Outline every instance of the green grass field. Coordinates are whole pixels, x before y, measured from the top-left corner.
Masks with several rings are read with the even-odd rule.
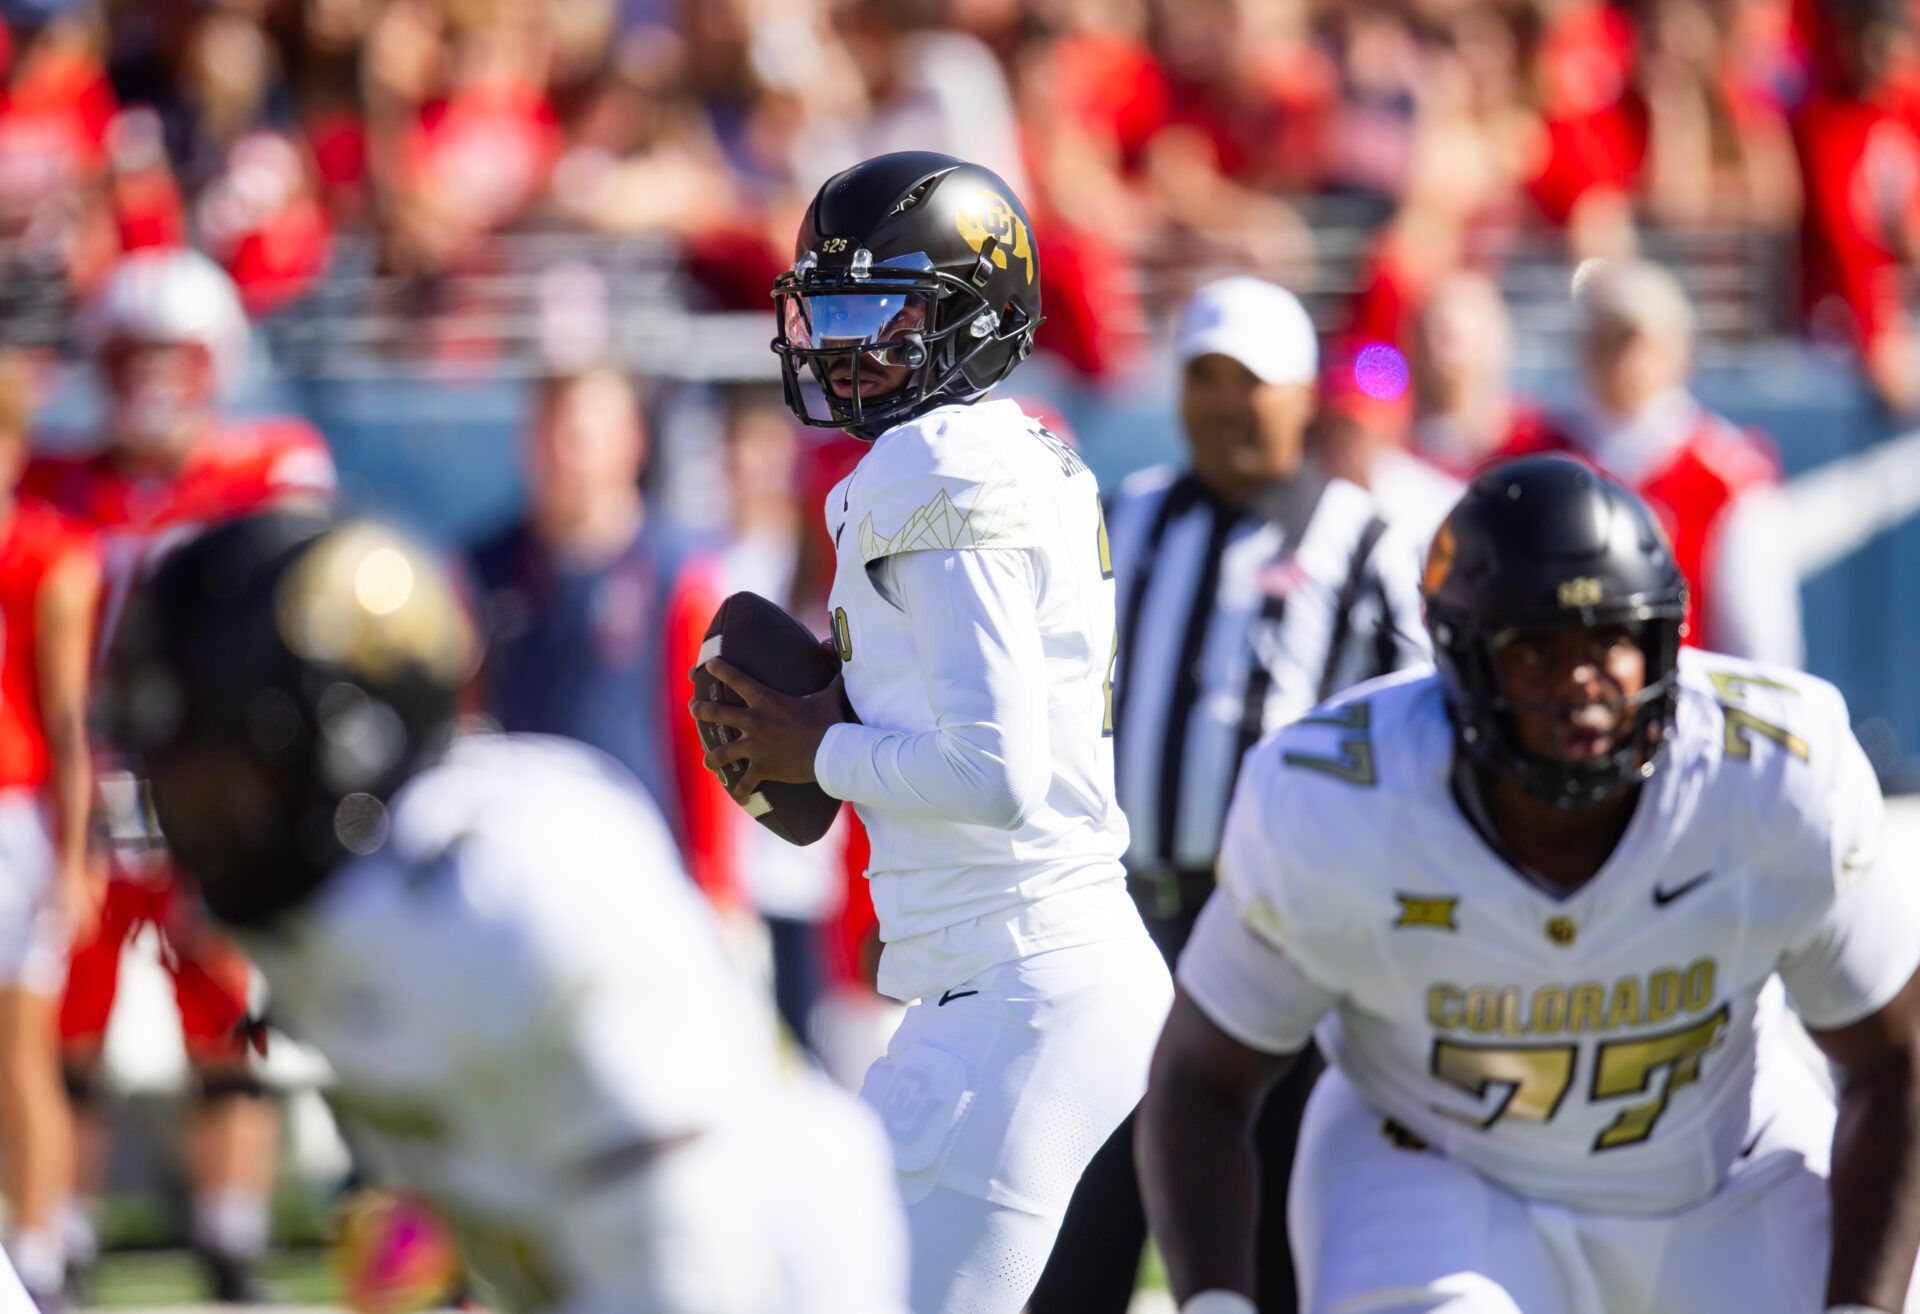
[[[113,1252],[103,1257],[87,1284],[85,1309],[166,1308],[206,1304],[208,1296],[201,1270],[190,1252],[170,1250]],[[338,1306],[339,1288],[327,1251],[316,1249],[276,1251],[268,1260],[264,1274],[276,1297],[287,1304],[305,1306]]]

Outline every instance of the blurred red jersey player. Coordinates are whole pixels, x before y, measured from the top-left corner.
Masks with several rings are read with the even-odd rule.
[[[105,570],[101,631],[104,647],[122,603],[156,542],[190,527],[291,500],[330,497],[335,472],[320,436],[301,420],[229,421],[220,415],[220,394],[245,363],[250,331],[233,283],[217,266],[191,250],[136,251],[122,261],[87,308],[81,331],[101,374],[109,410],[102,449],[83,459],[40,459],[29,467],[22,486],[99,530]],[[196,919],[146,825],[136,782],[105,777],[100,792],[117,854],[96,936],[75,947],[61,1019],[70,1088],[81,1116],[79,1196],[96,1187],[106,1136],[90,1105],[124,945],[142,925],[154,925],[167,945],[163,960],[174,982],[188,1057],[199,1080],[199,1100],[189,1132],[189,1167],[194,1189],[194,1236],[220,1300],[242,1300],[255,1285],[251,1270],[265,1246],[277,1121],[236,1037],[247,1010],[250,969],[236,951]],[[76,1219],[68,1241],[76,1259],[85,1259],[87,1229]]]
[[[99,895],[88,861],[88,813],[93,784],[86,739],[86,689],[100,573],[90,534],[56,510],[13,493],[27,459],[31,384],[25,365],[10,357],[0,360],[0,636],[0,882],[0,1157],[7,1164],[8,1249],[29,1293],[44,1307],[57,1304],[66,1278],[60,1227],[71,1162],[71,1122],[61,1085],[56,1021],[70,935],[88,933]]]

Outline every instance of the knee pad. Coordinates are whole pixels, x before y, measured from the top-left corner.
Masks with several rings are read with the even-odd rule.
[[[203,1107],[227,1100],[236,1099],[258,1100],[268,1097],[268,1089],[258,1076],[247,1070],[226,1070],[204,1071],[197,1073],[196,1101]]]
[[[99,1105],[99,1064],[97,1060],[90,1059],[85,1061],[65,1060],[61,1066],[61,1080],[71,1107],[78,1113],[92,1112]]]

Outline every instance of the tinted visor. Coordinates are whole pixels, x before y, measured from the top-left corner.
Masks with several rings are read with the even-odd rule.
[[[781,295],[782,326],[787,345],[801,351],[849,351],[857,349],[881,366],[916,365],[922,361],[907,359],[900,346],[909,334],[924,335],[931,320],[931,298],[923,289],[900,289],[856,293],[820,292],[809,295],[792,292]]]

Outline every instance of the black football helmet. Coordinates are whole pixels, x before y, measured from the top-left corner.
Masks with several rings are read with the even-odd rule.
[[[1537,798],[1568,808],[1593,804],[1652,776],[1675,714],[1679,655],[1688,597],[1687,584],[1652,510],[1632,492],[1570,458],[1545,454],[1503,462],[1478,475],[1437,533],[1427,559],[1423,588],[1426,619],[1458,740],[1468,756],[1485,770],[1514,776]],[[1494,657],[1499,645],[1516,634],[1565,627],[1598,627],[1624,624],[1634,634],[1646,660],[1646,687],[1632,700],[1637,714],[1630,731],[1611,753],[1595,761],[1578,763],[1546,760],[1523,749]]]
[[[771,344],[781,363],[787,405],[804,424],[838,428],[870,441],[892,426],[944,403],[977,399],[995,386],[1029,355],[1042,316],[1038,256],[1030,222],[1019,200],[999,177],[985,168],[934,152],[902,152],[874,158],[829,178],[812,201],[799,231],[793,268],[775,281],[777,335]],[[899,387],[863,397],[862,371],[871,382],[875,364],[909,370]],[[850,395],[837,397],[829,383],[835,373],[845,379]]]
[[[366,522],[334,524],[316,513],[274,512],[218,524],[167,555],[135,594],[116,632],[105,680],[96,696],[96,720],[148,784],[159,828],[219,920],[236,927],[260,926],[304,901],[342,861],[380,848],[387,834],[387,804],[394,792],[452,739],[457,695],[476,665],[476,636],[448,578],[428,554],[389,529]]]

